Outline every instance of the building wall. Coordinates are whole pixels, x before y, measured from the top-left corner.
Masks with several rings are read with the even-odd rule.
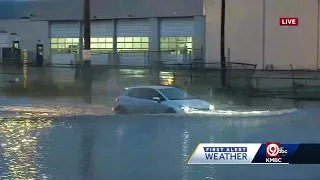
[[[44,58],[47,59],[49,55],[49,29],[48,22],[46,21],[40,21],[18,20],[1,20],[0,23],[0,29],[3,30],[7,31],[9,33],[17,33],[17,36],[12,39],[13,40],[19,40],[20,42],[21,49],[26,49],[29,53],[29,57],[31,60],[35,58],[36,50],[36,45],[39,39],[44,45]]]
[[[117,44],[116,39],[126,37],[128,38],[133,37],[148,37],[149,47],[148,49],[142,48],[141,51],[151,51],[147,54],[142,52],[143,57],[142,60],[152,64],[160,60],[167,60],[175,64],[177,60],[184,57],[178,47],[176,50],[176,54],[172,53],[169,55],[172,59],[167,56],[160,58],[160,54],[159,51],[169,51],[162,46],[161,45],[160,38],[180,38],[176,45],[177,47],[181,42],[181,38],[182,38],[193,37],[191,41],[185,42],[188,46],[193,43],[188,50],[195,52],[193,54],[194,57],[203,60],[203,54],[201,50],[204,48],[204,39],[205,25],[203,16],[198,16],[191,18],[156,18],[134,19],[130,19],[104,20],[92,21],[91,32],[91,37],[95,39],[98,37],[105,37],[112,38],[114,43],[113,51],[117,51]],[[80,37],[81,33],[79,21],[51,21],[51,35],[53,36],[52,51],[52,60],[56,63],[60,60],[62,61],[58,63],[65,63],[68,58],[68,64],[75,55],[70,53],[67,46],[71,44],[69,40],[67,44],[62,42],[57,43],[56,37],[62,40],[65,38],[76,38],[83,39]],[[128,55],[136,60],[138,55],[137,48],[133,48],[134,58],[131,53],[120,53],[121,59]],[[110,34],[106,35],[97,35],[97,27],[99,27],[99,31],[114,29],[113,35]],[[101,46],[98,48],[91,45],[91,48],[97,52],[101,50],[106,51],[105,53],[110,53],[113,49],[106,49]],[[167,34],[163,36],[161,27],[166,27],[165,30]],[[121,51],[123,44],[122,39],[118,43]],[[64,48],[58,48],[58,44],[62,45],[68,45]],[[107,62],[103,57],[101,61]],[[96,44],[92,39],[91,44]],[[109,23],[108,27],[103,25]],[[108,63],[115,63],[112,60]],[[72,27],[67,27],[68,25],[72,25]],[[173,42],[171,39],[170,41],[171,45]],[[102,55],[98,53],[99,58]],[[167,53],[163,53],[163,55],[168,55]],[[165,21],[165,25],[161,26]],[[56,35],[58,31],[60,35]],[[78,41],[74,45],[78,45]],[[170,50],[172,50],[172,46],[170,46]],[[103,28],[110,28],[104,30]],[[66,51],[62,50],[66,48]],[[128,42],[129,44],[133,42]],[[143,44],[145,44],[145,40]],[[128,52],[128,48],[126,48]]]
[[[265,21],[263,21],[263,0],[226,0],[226,20],[225,39],[226,55],[228,47],[230,49],[231,61],[257,64],[260,69],[263,65],[273,64],[276,69],[290,69],[290,64],[295,68],[305,68],[316,69],[319,64],[317,60],[318,55],[317,44],[319,40],[317,36],[318,0],[265,0]],[[205,0],[206,24],[206,60],[209,62],[220,62],[220,33],[221,11],[221,0]],[[279,26],[279,17],[299,17],[299,27],[283,27]],[[265,28],[263,32],[263,22],[265,22]],[[262,39],[265,34],[265,41]]]
[[[160,21],[159,19],[168,17],[172,18],[191,17],[196,17],[196,24],[195,28],[196,34],[195,43],[195,49],[204,49],[204,39],[203,6],[203,0],[162,0],[160,4],[158,0],[137,0],[133,1],[129,0],[91,0],[91,14],[93,20],[118,19],[133,19],[131,20],[148,18],[153,22],[150,22],[151,28],[154,29]],[[33,22],[25,27],[36,26],[42,26],[40,25],[30,25],[37,21],[48,21],[52,22],[65,21],[78,21],[83,19],[83,0],[72,0],[68,1],[58,0],[50,0],[48,1],[16,2],[0,2],[0,12],[4,12],[6,9],[10,9],[10,13],[0,13],[0,19],[18,19],[21,17],[29,17]],[[30,38],[34,38],[39,36],[42,37],[41,33],[49,33],[45,30],[40,33],[41,34],[33,35],[31,31],[31,36],[27,36],[28,31],[24,31],[20,33],[20,37],[23,43],[33,44]],[[159,50],[159,43],[159,39],[155,40],[156,36],[160,36],[154,32],[150,36],[153,40],[151,46],[153,51]],[[10,31],[17,31],[14,29],[21,27],[15,23],[6,22],[8,23],[1,25]],[[201,51],[196,56],[200,58],[202,57]],[[44,42],[46,47],[46,45],[49,39],[45,38]],[[36,29],[49,29],[40,27]]]

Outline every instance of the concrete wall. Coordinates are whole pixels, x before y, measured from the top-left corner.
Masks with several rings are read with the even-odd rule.
[[[38,42],[38,40],[41,40],[44,45],[44,57],[46,60],[49,55],[49,50],[50,46],[49,41],[49,27],[48,22],[44,21],[40,21],[18,20],[1,20],[0,23],[0,28],[1,30],[5,30],[9,33],[17,33],[16,37],[20,42],[21,49],[26,49],[29,53],[29,57],[31,60],[35,58],[36,50],[36,45]]]
[[[258,64],[258,68],[262,68],[263,65],[273,64],[278,69],[290,69],[290,63],[294,68],[298,68],[302,69],[306,68],[315,69],[319,67],[318,58],[318,53],[317,44],[319,40],[317,36],[318,20],[318,0],[265,0],[265,21],[263,21],[263,0],[226,0],[226,25],[225,34],[226,40],[225,44],[226,50],[230,48],[231,61]],[[210,62],[220,62],[220,36],[221,0],[205,0],[206,24],[206,59]],[[281,27],[279,24],[279,17],[299,17],[299,27]],[[263,32],[263,22],[265,22],[265,27]],[[265,35],[265,41],[263,41],[263,35]]]
[[[166,17],[175,16],[177,17],[202,15],[203,7],[202,0],[134,0],[91,0],[91,13],[93,18],[100,19],[134,18],[157,17]],[[35,8],[30,8],[29,12],[34,15],[33,19],[50,20],[79,20],[83,18],[83,0],[71,0],[67,1],[63,0],[52,0],[45,3],[41,3],[41,7]]]

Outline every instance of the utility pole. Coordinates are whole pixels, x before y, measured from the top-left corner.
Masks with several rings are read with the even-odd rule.
[[[263,33],[262,42],[262,69],[265,69],[265,43],[266,45],[265,41],[266,39],[265,30],[265,26],[266,22],[265,24],[266,16],[266,2],[267,1],[263,0],[263,22],[262,22],[263,24],[262,29]]]
[[[91,31],[90,33],[91,27],[91,21],[90,4],[90,0],[84,0],[84,11],[83,9],[84,15],[83,19],[84,23],[84,46],[83,57],[84,63],[83,61],[83,66],[82,75],[83,73],[82,79],[83,77],[85,96],[85,100],[86,102],[91,104],[92,92],[92,75],[93,71],[92,71],[90,58],[91,54],[90,49],[90,45]]]
[[[83,9],[84,15],[83,19],[84,25],[84,54],[83,59],[85,64],[91,64],[90,59],[90,46],[91,28],[91,21],[90,4],[90,0],[84,0],[84,11]]]
[[[220,45],[221,63],[221,86],[224,87],[226,86],[226,66],[225,49],[225,0],[221,0],[221,29],[220,27],[221,33]]]
[[[320,0],[318,0],[317,3],[317,60],[316,60],[317,62],[316,69],[319,70],[319,29],[320,31],[319,26],[320,16],[319,18],[320,14]]]

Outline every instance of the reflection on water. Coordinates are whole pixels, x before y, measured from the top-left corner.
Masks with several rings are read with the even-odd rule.
[[[5,161],[0,165],[5,165],[7,169],[0,177],[0,179],[35,179],[40,176],[42,180],[43,179],[47,179],[45,175],[39,175],[38,169],[41,165],[37,163],[37,159],[38,151],[42,149],[37,145],[39,136],[42,129],[51,128],[51,120],[39,119],[33,119],[30,117],[24,117],[26,118],[11,119],[13,118],[2,119],[0,123],[1,123],[0,127],[1,153]]]
[[[24,64],[23,67],[23,87],[26,88],[27,88],[28,76],[28,68],[26,64]]]
[[[188,169],[188,161],[190,156],[189,151],[190,151],[189,148],[189,143],[190,145],[189,141],[190,141],[189,133],[190,132],[187,131],[183,132],[181,136],[182,138],[182,169],[181,167],[182,173],[182,180],[188,180],[189,178],[188,179],[188,174],[185,172],[189,172]]]
[[[206,180],[215,179],[214,177],[216,177],[216,169],[215,167],[217,166],[208,165],[204,165],[204,168],[205,166],[207,173],[208,171],[208,174],[205,178]],[[209,140],[208,143],[212,143],[216,142],[214,140],[214,136],[209,136]],[[190,158],[192,156],[189,156],[189,160]]]
[[[319,123],[318,118],[320,114],[318,110],[300,110],[275,116],[266,116],[262,117],[208,116],[194,115],[190,116],[156,115],[129,115],[101,116],[85,115],[87,110],[82,110],[83,114],[66,117],[65,110],[71,113],[72,108],[61,110],[62,114],[58,115],[53,109],[43,107],[36,110],[26,109],[27,112],[33,114],[28,116],[24,114],[19,118],[8,118],[0,120],[0,139],[2,147],[0,153],[0,179],[55,179],[86,180],[117,179],[121,180],[131,179],[135,180],[146,179],[162,180],[166,179],[183,180],[213,179],[217,180],[234,179],[272,179],[273,174],[280,178],[295,179],[307,179],[319,177],[318,166],[279,166],[256,166],[236,165],[232,166],[222,165],[188,165],[187,161],[198,143],[214,142],[219,143],[260,143],[268,141],[277,141],[289,143],[314,142],[319,142]],[[51,112],[57,119],[44,120],[47,116],[41,115],[35,116],[35,114],[43,114],[46,110],[50,116]],[[269,175],[265,174],[266,171],[274,173]]]

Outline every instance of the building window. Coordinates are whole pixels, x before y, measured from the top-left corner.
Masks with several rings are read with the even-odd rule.
[[[108,53],[112,52],[113,48],[113,38],[111,37],[100,37],[98,38],[92,38],[90,39],[91,43],[90,46],[92,54],[93,53],[100,53],[98,54],[104,53]]]
[[[51,38],[51,53],[55,54],[59,54],[72,53],[77,51],[78,50],[79,38],[75,38],[69,37],[71,38]]]
[[[51,38],[51,53],[56,54],[68,54],[73,53],[78,51],[79,42],[79,38]],[[92,53],[108,53],[113,50],[113,38],[111,37],[106,37],[100,38],[102,37],[98,38],[92,38],[90,39],[91,43],[91,45],[90,43]]]
[[[167,52],[171,54],[177,55],[186,53],[187,52],[192,52],[193,44],[193,37],[161,37],[160,40],[160,48],[162,52]]]
[[[148,51],[149,49],[149,37],[118,37],[117,40],[117,50],[120,51]]]

